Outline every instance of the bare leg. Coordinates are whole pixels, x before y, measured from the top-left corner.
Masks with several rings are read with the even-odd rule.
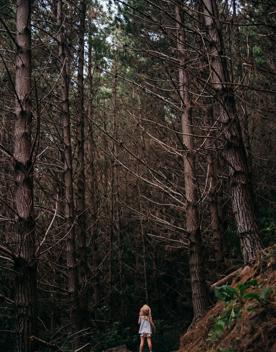
[[[150,352],[152,352],[152,342],[151,337],[147,337],[147,341],[148,347]]]
[[[144,343],[145,341],[145,337],[141,336],[140,337],[140,345],[139,352],[143,352]]]

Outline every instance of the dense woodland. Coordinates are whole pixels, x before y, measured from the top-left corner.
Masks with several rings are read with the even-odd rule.
[[[155,349],[161,352],[177,350],[180,333],[204,314],[215,300],[209,285],[240,266],[253,263],[260,250],[275,242],[276,223],[275,162],[275,43],[276,8],[274,0],[119,0],[115,1],[79,0],[0,0],[0,242],[0,350],[4,352],[64,351],[100,351],[125,343],[133,350],[138,349],[137,318],[140,306],[146,302],[151,306],[157,329],[154,339]]]

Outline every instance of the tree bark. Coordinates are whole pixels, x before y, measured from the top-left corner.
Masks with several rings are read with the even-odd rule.
[[[139,219],[141,237],[139,241],[139,249],[141,245],[142,247],[143,276],[144,286],[143,284],[145,302],[150,303],[149,297],[148,280],[147,257],[147,248],[145,238],[145,233],[143,221],[141,215]],[[138,102],[139,120],[139,124],[138,128],[139,130],[140,148],[138,151],[138,156],[142,161],[145,157],[145,141],[143,131],[139,127],[142,123],[142,106],[140,97],[138,94],[137,98]],[[138,177],[137,184],[139,212],[142,213],[143,211],[142,207],[141,194],[141,181]],[[141,163],[137,163],[137,175],[143,174],[144,170],[140,164]],[[136,270],[140,272],[140,267]]]
[[[118,282],[120,294],[120,314],[122,321],[124,318],[123,316],[125,311],[125,301],[123,283],[123,269],[122,252],[123,254],[121,231],[121,220],[120,197],[120,186],[118,170],[118,161],[117,163],[118,153],[116,141],[112,141],[112,152],[111,179],[111,222],[112,230],[111,228],[114,244],[116,238],[117,240],[118,278]],[[114,138],[118,141],[118,128],[119,130],[118,121],[118,58],[115,56],[112,69],[114,76],[112,91],[112,107],[113,109],[112,114],[113,118],[112,125],[112,133]]]
[[[75,230],[73,186],[72,163],[71,132],[71,127],[69,105],[69,90],[68,57],[66,51],[65,40],[65,29],[63,11],[62,0],[59,0],[57,6],[57,19],[59,34],[58,38],[59,50],[59,56],[61,71],[61,85],[60,89],[61,103],[61,110],[63,131],[64,165],[64,185],[65,189],[64,193],[65,199],[64,212],[66,224],[66,233],[68,233],[66,247],[66,254],[68,285],[68,289],[70,304],[70,312],[73,330],[75,332],[79,330],[78,311],[79,306],[78,301],[78,283],[76,263],[75,234]]]
[[[35,227],[33,197],[33,170],[32,153],[31,130],[32,117],[31,96],[31,78],[32,74],[31,63],[31,13],[32,9],[30,0],[17,0],[16,19],[16,41],[17,45],[16,60],[15,88],[16,92],[14,146],[14,163],[15,191],[14,200],[17,213],[16,230],[17,243],[16,256],[14,264],[15,276],[15,300],[17,323],[16,327],[17,335],[17,350],[20,352],[30,352],[35,350],[35,344],[31,341],[30,336],[36,334],[37,302],[37,262],[35,256]]]
[[[85,31],[86,9],[86,0],[81,0],[79,5],[80,7],[79,43],[78,56],[78,73],[77,80],[78,84],[77,99],[77,158],[77,166],[76,164],[77,177],[76,208],[78,228],[78,239],[80,260],[79,265],[80,290],[79,292],[80,304],[79,317],[83,327],[87,326],[88,310],[88,274],[87,251],[87,232],[86,225],[87,221],[86,217],[85,198],[86,189],[85,178],[85,163],[84,150],[85,136],[84,132],[85,126],[84,90],[84,41]]]
[[[218,190],[218,183],[216,167],[216,147],[215,142],[212,142],[211,137],[215,137],[214,133],[210,131],[209,136],[206,143],[207,153],[207,167],[208,171],[207,178],[207,184],[208,194],[207,198],[209,205],[211,225],[213,245],[214,255],[217,267],[221,269],[224,264],[224,257],[222,239],[222,234],[219,216],[218,205],[218,198],[217,194]],[[213,106],[210,106],[205,116],[205,123],[207,128],[211,129],[213,124]]]
[[[92,72],[93,68],[92,61],[92,38],[93,32],[91,29],[91,22],[89,26],[88,47],[88,84],[89,90],[88,113],[88,119],[89,123],[88,127],[89,133],[88,152],[89,156],[89,162],[88,175],[91,195],[90,200],[90,207],[92,212],[93,222],[96,223],[98,214],[97,210],[98,208],[98,191],[97,177],[95,164],[96,156],[96,144],[94,138],[93,113],[93,100],[94,96],[93,85],[93,76]],[[99,277],[97,268],[98,266],[97,231],[97,226],[92,233],[91,250],[91,254],[92,258],[91,262],[92,270],[92,274],[94,277],[92,284],[93,306],[97,307],[99,300]],[[92,313],[95,318],[94,312],[92,312]]]
[[[262,248],[259,231],[256,221],[253,206],[253,199],[251,194],[247,161],[235,100],[235,96],[231,85],[227,63],[225,57],[223,41],[223,35],[220,27],[217,4],[216,0],[202,0],[204,7],[204,15],[205,23],[209,36],[209,50],[211,69],[211,79],[215,97],[219,105],[218,112],[218,119],[221,124],[224,137],[224,142],[223,155],[228,165],[230,181],[232,207],[234,214],[241,245],[244,262],[249,263],[254,260],[258,252]]]
[[[202,258],[202,250],[200,226],[199,222],[197,189],[195,177],[195,165],[193,143],[193,137],[190,100],[188,91],[189,81],[187,70],[185,69],[186,55],[184,44],[185,42],[185,34],[182,28],[180,27],[181,19],[179,6],[177,4],[176,9],[177,33],[177,47],[179,55],[179,91],[181,99],[181,103],[183,110],[181,118],[182,131],[183,137],[182,141],[185,148],[185,153],[183,157],[184,165],[185,197],[186,195],[186,229],[189,234],[190,243],[189,254],[189,266],[191,281],[192,297],[194,316],[194,320],[197,320],[206,310],[208,303],[208,297],[204,274]]]

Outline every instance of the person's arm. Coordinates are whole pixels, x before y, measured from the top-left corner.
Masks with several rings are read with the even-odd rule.
[[[150,323],[154,329],[155,331],[156,329],[156,327],[153,320],[151,316],[149,318]]]

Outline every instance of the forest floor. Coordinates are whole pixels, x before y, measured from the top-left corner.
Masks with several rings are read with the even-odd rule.
[[[247,266],[238,271],[232,280],[231,285],[224,285],[216,288],[216,295],[219,299],[218,303],[209,310],[201,319],[191,326],[185,334],[181,337],[179,352],[276,352],[276,299],[275,295],[276,291],[276,245],[263,251],[253,267]]]

